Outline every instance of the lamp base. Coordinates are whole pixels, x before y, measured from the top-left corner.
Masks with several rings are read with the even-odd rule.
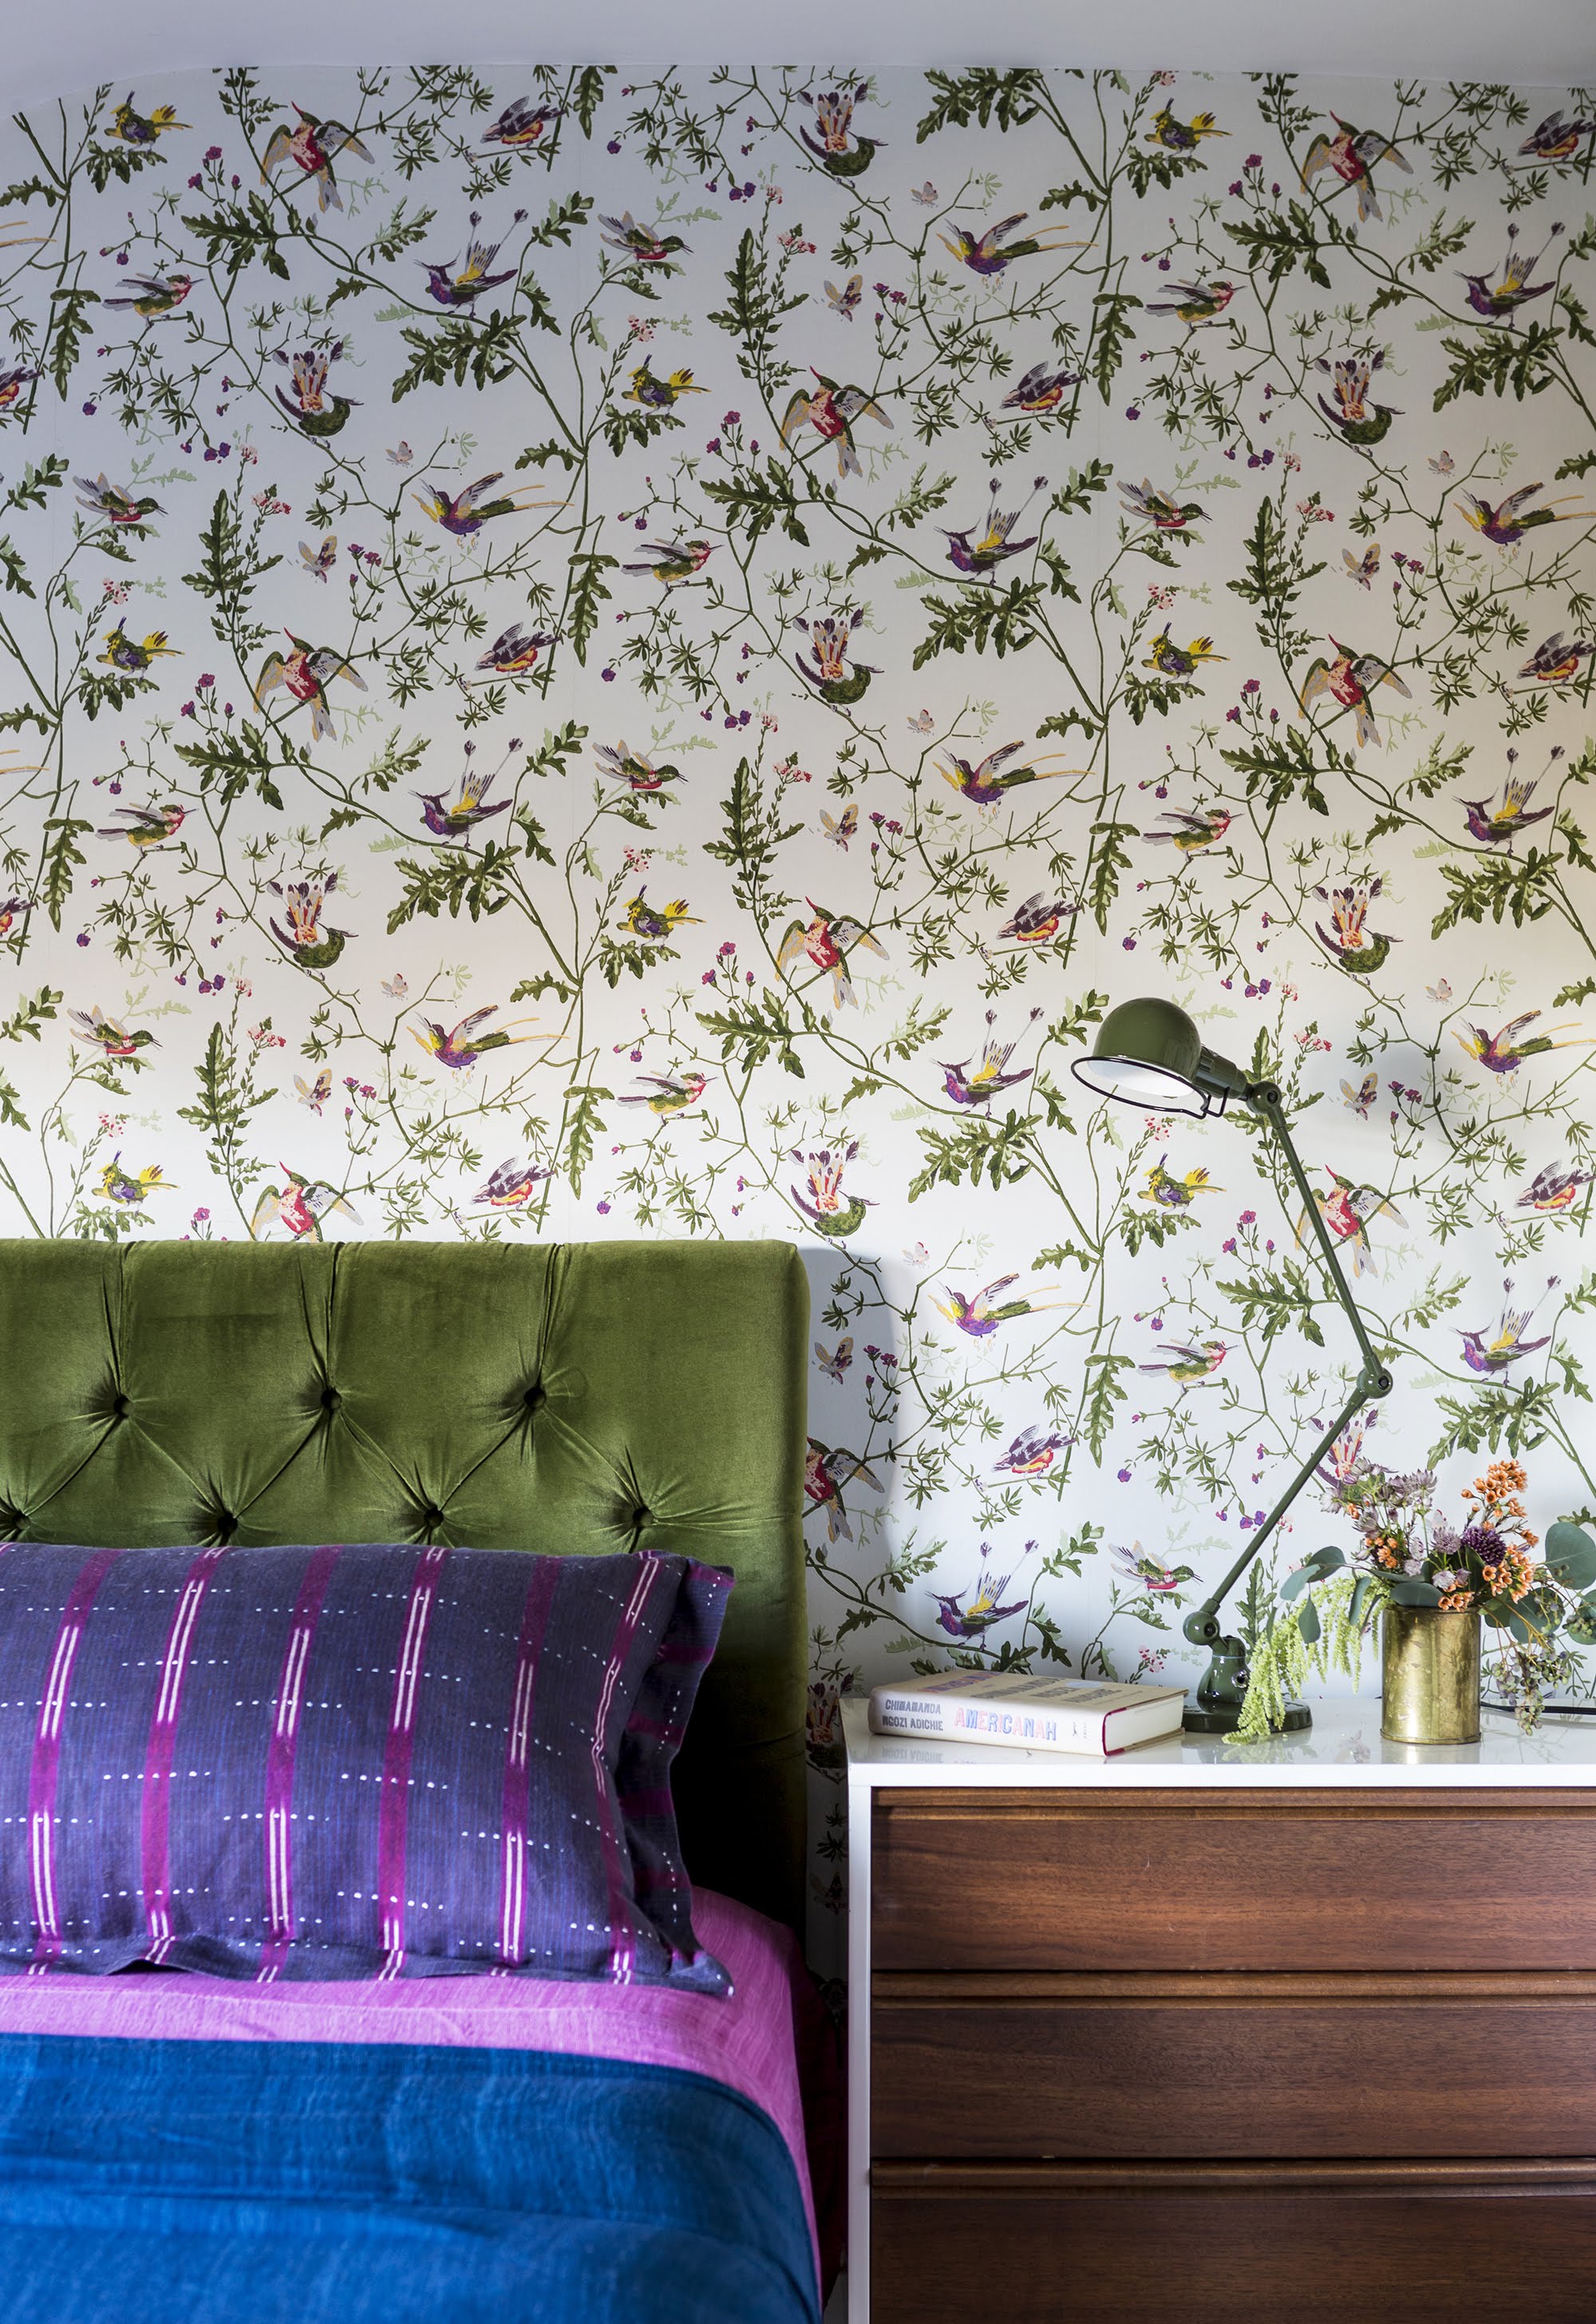
[[[1234,1731],[1240,1705],[1207,1707],[1189,1700],[1183,1714],[1183,1731],[1188,1734],[1225,1735]],[[1305,1703],[1292,1702],[1285,1706],[1281,1722],[1281,1732],[1294,1734],[1309,1730],[1312,1726],[1311,1711]]]

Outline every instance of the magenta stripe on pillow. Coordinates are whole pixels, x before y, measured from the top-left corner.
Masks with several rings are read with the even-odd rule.
[[[62,1610],[41,1703],[30,1770],[29,1798],[30,1869],[36,1938],[33,1964],[41,1970],[60,1955],[61,1945],[55,1887],[55,1808],[63,1720],[83,1628],[101,1583],[121,1552],[110,1548],[90,1554],[78,1573]]]
[[[380,1976],[398,1977],[403,1964],[405,1936],[405,1899],[409,1796],[417,1692],[423,1669],[427,1633],[439,1576],[449,1554],[447,1545],[429,1545],[416,1560],[399,1656],[383,1764],[378,1845],[378,1875],[384,1961]]]
[[[551,1561],[537,1564],[529,1585],[518,1646],[513,1693],[506,1742],[503,1809],[503,1885],[500,1947],[501,1959],[509,1966],[521,1965],[525,1900],[526,1848],[530,1787],[530,1749],[534,1711],[537,1670],[553,1601],[558,1569]]]
[[[317,1547],[309,1562],[293,1609],[274,1707],[266,1771],[264,1847],[269,1933],[257,1973],[257,1982],[272,1982],[278,1977],[294,1935],[291,1857],[294,1762],[306,1666],[339,1546]]]
[[[142,1818],[142,1885],[152,1943],[145,1957],[151,1963],[161,1963],[171,1941],[170,1873],[170,1788],[177,1729],[196,1619],[216,1567],[226,1552],[223,1546],[200,1550],[187,1572],[168,1632],[146,1748]]]
[[[620,1840],[612,1813],[613,1794],[605,1745],[609,1717],[620,1675],[660,1566],[654,1558],[641,1559],[639,1575],[618,1622],[599,1696],[591,1748],[611,1931],[610,1975],[616,1983],[630,1983],[635,1960],[635,1932],[632,1921],[630,1875],[622,1859]]]

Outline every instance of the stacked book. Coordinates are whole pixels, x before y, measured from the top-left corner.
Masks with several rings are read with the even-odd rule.
[[[869,1697],[869,1726],[878,1734],[1108,1756],[1180,1731],[1185,1698],[1184,1689],[973,1670],[875,1687]]]

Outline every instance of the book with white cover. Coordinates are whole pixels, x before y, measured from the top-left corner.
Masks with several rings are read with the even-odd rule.
[[[1186,1695],[1183,1689],[973,1670],[877,1686],[869,1696],[869,1723],[873,1732],[1108,1757],[1179,1730]]]

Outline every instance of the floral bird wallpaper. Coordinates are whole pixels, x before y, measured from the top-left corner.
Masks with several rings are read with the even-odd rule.
[[[27,1236],[791,1236],[816,1287],[809,1489],[816,1761],[835,1764],[838,1691],[950,1656],[1189,1675],[1178,1630],[1343,1397],[1354,1358],[1276,1157],[1251,1127],[1105,1111],[1068,1072],[1114,1000],[1167,993],[1220,1050],[1279,1082],[1321,1206],[1399,1388],[1377,1424],[1380,1457],[1464,1478],[1490,1451],[1524,1458],[1541,1519],[1596,1502],[1591,1414],[1596,913],[1591,690],[1596,655],[1596,92],[1111,73],[859,73],[825,69],[229,71],[93,91],[14,120],[0,151],[0,1226]],[[1339,1520],[1298,1509],[1279,1572]],[[835,1900],[835,1823],[823,1831],[816,1891]],[[1240,1609],[1255,1636],[1273,1586],[1260,1576]]]

